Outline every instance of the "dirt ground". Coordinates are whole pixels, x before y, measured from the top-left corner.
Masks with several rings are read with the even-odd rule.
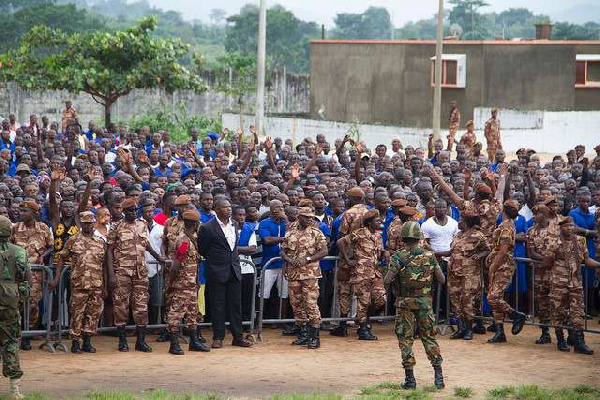
[[[216,392],[232,398],[263,398],[276,393],[327,393],[358,394],[361,387],[385,381],[400,381],[404,376],[399,364],[399,353],[392,325],[375,324],[374,329],[381,339],[374,342],[358,342],[354,332],[347,338],[334,338],[322,331],[322,349],[313,351],[289,345],[291,338],[281,336],[279,330],[266,329],[265,342],[250,349],[231,347],[227,341],[224,348],[207,353],[189,353],[179,357],[168,355],[168,343],[156,343],[154,335],[150,337],[154,352],[146,355],[138,352],[120,353],[116,350],[117,338],[99,337],[94,342],[99,351],[94,355],[51,354],[40,350],[22,353],[22,361],[25,372],[23,387],[26,392],[37,391],[59,398],[73,397],[91,389],[116,389],[138,392],[159,389],[175,392]],[[465,386],[473,388],[477,397],[483,397],[488,389],[501,385],[536,384],[548,388],[569,387],[577,384],[600,385],[597,373],[600,369],[600,334],[588,334],[586,338],[589,345],[597,351],[593,356],[557,352],[555,344],[539,346],[532,343],[539,333],[539,328],[527,327],[519,336],[510,336],[508,344],[492,345],[485,342],[490,335],[477,335],[472,342],[450,341],[447,335],[439,337],[444,363],[444,372],[447,388],[435,397],[451,397],[455,386]],[[419,386],[431,385],[434,376],[420,342],[415,342],[417,364],[415,372]],[[7,391],[7,380],[0,380],[0,392]],[[599,329],[595,320],[590,326]]]

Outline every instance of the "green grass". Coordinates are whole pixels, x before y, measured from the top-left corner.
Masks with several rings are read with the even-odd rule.
[[[403,390],[401,383],[395,382],[383,382],[378,384],[362,388],[360,392],[359,400],[367,399],[372,400],[400,399],[415,400],[427,400],[432,399],[431,393],[437,390],[434,386],[427,386],[413,390]]]
[[[585,385],[579,385],[572,388],[554,389],[545,389],[541,388],[537,385],[522,385],[517,387],[513,386],[503,386],[487,391],[487,399],[492,400],[504,399],[517,400],[591,400],[600,398],[600,389]]]
[[[470,398],[473,396],[474,392],[472,388],[466,387],[455,387],[454,390],[454,396],[464,398]]]
[[[311,394],[280,394],[274,395],[269,397],[269,400],[342,400],[343,396],[338,394],[328,393],[322,394],[324,393],[313,393]]]

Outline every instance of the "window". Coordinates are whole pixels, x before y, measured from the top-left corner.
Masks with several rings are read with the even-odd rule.
[[[442,54],[442,81],[441,83],[442,87],[451,88],[466,88],[466,55],[450,54]],[[435,86],[435,57],[431,57],[431,87]]]
[[[575,88],[600,88],[600,55],[586,54],[580,54],[576,56],[575,79]]]

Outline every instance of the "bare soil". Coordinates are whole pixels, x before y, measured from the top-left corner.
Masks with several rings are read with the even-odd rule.
[[[154,335],[149,337],[154,351],[148,354],[136,352],[118,353],[116,338],[103,336],[93,339],[99,353],[77,355],[61,353],[51,354],[41,350],[21,353],[24,368],[23,389],[27,392],[38,391],[57,398],[75,397],[91,389],[120,389],[136,393],[156,389],[178,392],[216,392],[232,398],[264,398],[276,393],[324,393],[359,394],[359,388],[385,381],[400,381],[404,377],[399,362],[399,352],[392,325],[375,324],[374,330],[380,340],[373,342],[358,341],[354,332],[347,338],[335,338],[322,331],[322,347],[316,352],[290,345],[291,338],[281,336],[280,331],[266,328],[265,342],[249,349],[231,347],[228,339],[224,348],[205,353],[187,353],[183,356],[168,355],[168,343],[156,343]],[[600,385],[600,334],[586,334],[586,341],[597,353],[592,356],[558,352],[555,344],[537,345],[533,343],[539,332],[538,328],[527,326],[519,336],[509,336],[509,343],[494,345],[485,342],[492,334],[478,335],[470,342],[449,340],[447,336],[439,336],[447,388],[435,397],[451,397],[455,386],[473,387],[476,397],[484,397],[487,390],[502,385],[536,384],[548,388],[570,387],[577,384]],[[421,343],[416,341],[414,350],[417,360],[415,372],[419,386],[431,385],[433,379],[433,371],[428,362]],[[4,378],[0,383],[0,393],[7,390],[8,382]],[[597,319],[589,325],[598,330]],[[131,337],[129,343],[132,349],[134,341]]]

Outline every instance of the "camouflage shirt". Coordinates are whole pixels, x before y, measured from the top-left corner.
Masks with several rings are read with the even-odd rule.
[[[146,223],[138,219],[132,223],[122,220],[112,225],[108,235],[107,244],[113,246],[113,262],[115,271],[119,270],[127,276],[133,276],[136,272],[138,277],[147,276],[147,267],[145,261],[145,252],[149,242]]]
[[[365,213],[368,212],[367,206],[364,204],[356,204],[344,212],[340,226],[339,230],[340,236],[344,236],[349,234],[361,228],[362,226],[362,218]]]
[[[479,214],[481,222],[481,231],[487,238],[491,238],[495,228],[496,228],[496,224],[502,208],[501,204],[495,199],[491,200],[484,200],[476,202],[474,201],[465,201],[461,211],[470,209],[475,211]]]
[[[478,226],[476,226],[465,231],[460,231],[453,239],[451,245],[450,267],[454,276],[464,276],[469,274],[480,267],[480,261],[474,258],[476,254],[483,252],[488,251],[490,248],[484,235]]]
[[[174,289],[186,290],[184,289],[195,289],[198,281],[197,279],[198,269],[199,255],[196,248],[197,244],[197,232],[190,234],[183,229],[173,241],[174,253],[179,249],[187,248],[184,255],[179,272],[176,278],[171,281],[171,287]]]
[[[552,256],[550,249],[554,244],[554,243],[559,240],[559,236],[554,233],[550,224],[546,227],[542,227],[538,224],[534,224],[528,231],[526,237],[527,248],[543,257]],[[544,264],[538,264],[539,266]]]
[[[363,227],[351,233],[348,237],[348,242],[352,247],[356,261],[356,265],[351,272],[350,283],[356,283],[364,280],[382,276],[378,267],[380,255],[383,250],[382,236],[380,231],[372,232],[367,228]]]
[[[177,217],[172,217],[166,220],[164,225],[163,236],[163,240],[165,243],[165,247],[167,254],[172,254],[176,247],[176,241],[179,236],[184,229],[184,222]]]
[[[52,233],[49,227],[45,224],[41,222],[35,222],[34,227],[28,228],[24,222],[17,222],[13,227],[11,239],[12,243],[25,249],[28,255],[30,265],[43,265],[44,263],[42,256],[45,252],[47,247],[51,247],[54,243]]]
[[[402,303],[403,298],[410,297],[430,297],[431,293],[435,270],[440,268],[434,253],[417,246],[411,249],[401,251],[394,253],[391,257],[388,273],[386,275],[385,284],[393,283],[392,287],[397,297],[396,302],[396,306]]]
[[[567,238],[561,237],[557,240],[553,242],[548,251],[555,254],[555,260],[552,267],[551,278],[552,284],[561,287],[578,288],[582,288],[582,278],[580,270],[580,266],[588,256],[588,252],[586,244],[585,238],[574,234],[572,238]]]
[[[0,245],[0,252],[5,254],[12,249],[14,252],[14,270],[8,261],[0,262],[0,310],[5,309],[18,309],[19,305],[20,291],[20,285],[26,285],[26,272],[30,270],[29,258],[26,252],[22,247],[3,241]]]
[[[516,229],[513,221],[507,219],[500,224],[494,231],[492,236],[491,251],[488,257],[488,260],[493,260],[496,255],[499,251],[502,245],[508,245],[509,247],[507,251],[507,259],[506,263],[513,263],[513,254],[515,242]]]
[[[103,239],[94,235],[88,237],[80,233],[68,239],[60,255],[70,258],[72,264],[71,269],[70,280],[72,287],[83,289],[95,289],[103,287],[104,274],[105,243]]]
[[[307,262],[305,257],[310,257],[320,252],[327,247],[327,241],[324,235],[315,224],[303,229],[299,226],[286,232],[285,238],[282,244],[282,250],[292,259],[301,261],[302,266],[295,268],[288,264],[286,264],[284,269],[285,275],[288,280],[300,280],[321,278],[321,270],[319,265],[319,261]]]

